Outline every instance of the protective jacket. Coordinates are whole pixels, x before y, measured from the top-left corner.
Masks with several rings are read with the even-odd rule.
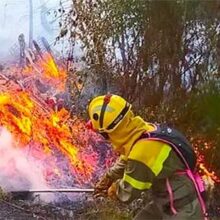
[[[106,174],[116,182],[116,195],[119,200],[125,202],[130,202],[140,197],[142,193],[146,193],[151,196],[151,202],[146,205],[135,217],[135,219],[205,219],[199,202],[197,197],[197,193],[193,181],[185,173],[186,168],[184,163],[169,143],[154,139],[142,138],[143,133],[153,132],[155,130],[155,126],[149,123],[144,122],[140,117],[134,117],[131,111],[116,129],[109,136],[110,140],[113,144],[115,149],[123,148],[124,151],[120,158],[116,163]]]

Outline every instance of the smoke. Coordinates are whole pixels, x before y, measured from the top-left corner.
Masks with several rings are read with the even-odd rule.
[[[46,181],[43,174],[43,169],[34,159],[29,157],[27,158],[24,153],[22,148],[15,148],[13,145],[13,139],[11,133],[6,130],[5,128],[1,128],[0,137],[0,154],[1,158],[0,161],[0,185],[4,191],[8,192],[9,191],[25,190],[36,189],[48,189]],[[42,200],[48,201],[52,199],[47,197],[41,197]]]
[[[28,43],[29,29],[29,12],[30,14],[29,5],[29,1],[25,0],[16,1],[0,0],[0,41],[1,45],[0,50],[0,62],[7,62],[12,56],[16,56],[19,52],[18,36],[22,33],[25,35],[26,42]],[[54,18],[53,13],[49,16],[47,12],[53,9],[57,9],[59,5],[59,0],[52,0],[46,1],[42,0],[40,1],[35,0],[37,1],[33,1],[33,36],[35,40],[43,36],[47,38],[50,43],[54,42],[55,38],[59,33],[59,29],[48,32],[45,28],[45,24],[50,27],[50,28],[54,26],[58,26],[58,22],[50,23]],[[41,19],[43,14],[44,20]]]

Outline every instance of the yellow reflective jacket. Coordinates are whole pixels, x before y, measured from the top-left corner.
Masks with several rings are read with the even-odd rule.
[[[133,147],[126,160],[124,158],[119,160],[113,168],[109,170],[109,175],[115,174],[114,178],[119,180],[116,181],[117,189],[117,195],[118,199],[124,202],[129,202],[135,199],[140,197],[141,193],[150,190],[155,197],[167,198],[164,200],[164,204],[169,201],[169,197],[166,188],[166,178],[169,178],[171,184],[174,192],[174,199],[178,199],[187,196],[188,194],[195,193],[194,187],[189,179],[185,176],[179,176],[174,173],[179,170],[184,170],[184,166],[176,154],[169,145],[156,141],[142,139],[137,142]]]
[[[184,175],[180,176],[175,174],[178,170],[184,170],[185,166],[169,145],[159,141],[143,139],[137,140],[144,131],[151,131],[155,129],[153,125],[145,122],[139,117],[134,117],[131,112],[112,134],[110,132],[110,140],[114,146],[115,149],[123,148],[124,150],[123,154],[116,164],[108,171],[108,175],[112,177],[116,182],[117,192],[116,192],[118,199],[124,202],[129,202],[141,196],[141,193],[150,190],[155,198],[161,198],[165,205],[169,200],[169,196],[166,187],[166,180],[168,177],[174,193],[174,199],[179,199],[191,194],[195,194],[194,186],[190,180]]]

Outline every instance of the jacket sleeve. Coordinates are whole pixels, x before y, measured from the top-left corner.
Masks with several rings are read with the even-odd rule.
[[[141,142],[134,146],[128,158],[124,174],[123,173],[123,178],[117,181],[116,184],[117,191],[116,192],[118,199],[124,202],[129,202],[139,197],[140,197],[141,193],[149,190],[153,184],[154,180],[159,174],[162,170],[164,161],[168,158],[171,148],[168,145],[159,143],[154,141],[146,141],[146,143],[141,141]]]
[[[126,161],[123,156],[120,156],[120,157],[112,167],[107,171],[106,175],[109,177],[114,181],[115,181],[119,179],[123,178],[123,176],[125,169],[126,165]]]

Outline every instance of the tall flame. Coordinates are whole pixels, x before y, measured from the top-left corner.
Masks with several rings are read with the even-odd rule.
[[[55,110],[47,104],[45,97],[39,92],[35,85],[35,80],[39,79],[46,84],[53,86],[53,91],[60,92],[62,87],[57,88],[57,84],[65,85],[66,73],[61,70],[59,70],[52,56],[48,52],[42,57],[44,58],[33,64],[36,66],[30,66],[20,75],[15,76],[21,81],[21,85],[12,80],[8,84],[4,81],[0,86],[0,126],[7,128],[13,135],[16,141],[16,147],[30,148],[32,153],[35,154],[37,149],[37,156],[40,160],[46,157],[52,158],[55,152],[59,152],[66,157],[69,161],[70,168],[74,176],[74,181],[78,183],[88,183],[94,176],[98,166],[99,160],[99,156],[92,148],[92,147],[87,140],[89,136],[83,136],[84,130],[84,125],[83,121],[75,117],[70,117],[70,113],[66,109],[62,108],[58,111]],[[60,176],[61,172],[57,166],[55,161],[50,161],[52,167],[50,167],[54,174]],[[29,86],[26,85],[29,79]],[[17,72],[21,72],[18,68]]]
[[[45,52],[40,59],[28,66],[27,66],[23,69],[23,73],[26,75],[32,76],[40,78],[45,82],[51,85],[52,86],[54,86],[60,90],[64,90],[67,74],[66,76],[66,72],[63,67],[58,67],[55,61],[55,60],[51,54],[47,52]]]
[[[82,174],[83,178],[86,172],[86,178],[90,178],[95,169],[94,164],[88,163],[82,157],[80,150],[81,147],[73,144],[72,137],[72,130],[77,131],[74,127],[74,125],[70,126],[65,123],[66,119],[70,117],[68,112],[64,109],[58,112],[51,112],[46,115],[43,109],[40,109],[40,106],[34,104],[34,100],[25,92],[16,92],[18,93],[13,95],[9,92],[6,94],[0,94],[0,109],[1,125],[7,128],[15,136],[19,143],[18,145],[27,146],[31,140],[32,144],[37,143],[42,145],[42,149],[45,153],[49,154],[53,152],[53,148],[56,148],[68,157],[72,166],[75,167],[75,171]],[[95,160],[96,155],[93,155]]]

